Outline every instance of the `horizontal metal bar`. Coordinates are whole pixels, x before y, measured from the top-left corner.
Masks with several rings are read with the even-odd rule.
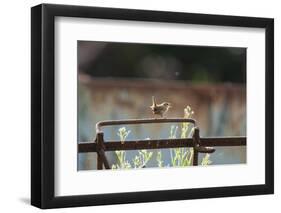
[[[200,138],[200,145],[203,146],[246,146],[247,137],[219,137],[217,138]]]
[[[96,125],[96,133],[101,132],[101,127],[104,126],[118,125],[133,124],[137,124],[156,123],[190,123],[194,124],[194,126],[196,125],[196,121],[194,119],[180,118],[158,118],[160,119],[152,118],[149,118],[145,119],[137,119],[119,120],[110,120],[98,122]]]
[[[192,137],[187,139],[172,139],[150,140],[143,140],[127,141],[123,144],[119,141],[114,141],[104,142],[104,147],[105,151],[126,150],[130,150],[153,149],[173,148],[188,147],[193,147],[193,141]],[[200,138],[200,146],[224,146],[222,147],[229,146],[246,146],[246,137],[221,137],[217,138]],[[97,150],[95,142],[82,142],[78,144],[78,153],[89,152],[96,152]]]

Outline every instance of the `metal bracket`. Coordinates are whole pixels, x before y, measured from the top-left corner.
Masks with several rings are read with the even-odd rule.
[[[200,134],[199,129],[198,127],[194,127],[193,140],[193,151],[194,149],[193,158],[193,166],[197,166],[198,165],[198,161],[199,153],[211,153],[215,152],[215,149],[212,147],[207,147],[201,146],[200,139]]]

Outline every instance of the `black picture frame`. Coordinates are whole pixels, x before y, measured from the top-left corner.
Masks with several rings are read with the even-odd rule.
[[[95,7],[42,4],[31,8],[31,124],[31,204],[43,209],[50,208],[83,206],[113,204],[147,202],[220,197],[270,194],[274,193],[274,20],[270,18],[263,18],[217,15],[155,11],[107,8]],[[56,197],[54,194],[55,185],[54,154],[55,111],[54,58],[54,27],[55,17],[59,16],[68,17],[93,18],[168,23],[175,23],[209,25],[246,27],[255,28],[264,28],[266,33],[265,64],[266,105],[265,154],[265,184],[259,185],[235,186],[230,186],[210,188],[188,189],[138,192],[71,196],[64,196]]]

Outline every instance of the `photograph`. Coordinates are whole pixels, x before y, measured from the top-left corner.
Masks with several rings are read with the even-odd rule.
[[[190,142],[195,135],[196,129],[200,130],[200,138],[215,138],[225,138],[246,137],[247,128],[246,77],[247,47],[201,46],[146,43],[136,43],[77,40],[77,73],[78,85],[77,98],[78,144],[98,142],[98,132],[102,131],[102,145],[112,147],[100,156],[106,164],[107,169],[117,170],[133,169],[187,167],[195,165],[194,147],[182,145],[185,141]],[[247,164],[247,146],[229,146],[225,140],[226,145],[209,147],[210,151],[200,151],[195,163],[199,166],[225,166],[231,164]],[[98,166],[99,152],[77,152],[77,171],[105,169]],[[186,122],[172,122],[181,120],[186,118]],[[139,150],[139,146],[134,144],[145,144]],[[157,144],[152,147],[151,143]]]
[[[31,8],[31,167],[31,204],[41,209],[186,200],[272,194],[274,193],[274,91],[274,18],[267,18],[251,13],[239,14],[218,11],[212,12],[209,7],[202,13],[189,11],[141,9],[77,5],[39,4]]]

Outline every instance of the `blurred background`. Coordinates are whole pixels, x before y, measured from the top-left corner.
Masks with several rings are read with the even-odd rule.
[[[78,123],[78,142],[94,141],[95,137],[95,124],[100,121],[107,120],[141,118],[149,118],[154,117],[149,107],[151,103],[151,97],[155,95],[157,103],[170,102],[173,106],[169,111],[166,117],[183,117],[185,107],[190,106],[194,112],[192,117],[197,120],[201,133],[201,137],[232,136],[246,136],[246,48],[165,45],[84,41],[78,41],[77,45],[78,57],[78,98],[79,102]],[[131,131],[126,140],[142,139],[169,138],[171,124],[146,124],[144,125],[129,125],[124,127]],[[234,164],[246,162],[246,147],[230,147],[226,148],[218,147],[215,152],[210,158],[212,165],[219,164]],[[89,170],[96,169],[96,153],[91,153],[78,154],[78,170]],[[104,128],[105,140],[118,140],[117,130],[125,125]],[[107,156],[111,164],[115,164],[117,159],[114,152],[108,152]],[[163,150],[164,165],[170,163],[169,150]],[[135,155],[137,151],[127,151],[128,160]],[[156,161],[152,159],[147,166],[151,167],[155,166]],[[152,158],[156,158],[155,153]]]

